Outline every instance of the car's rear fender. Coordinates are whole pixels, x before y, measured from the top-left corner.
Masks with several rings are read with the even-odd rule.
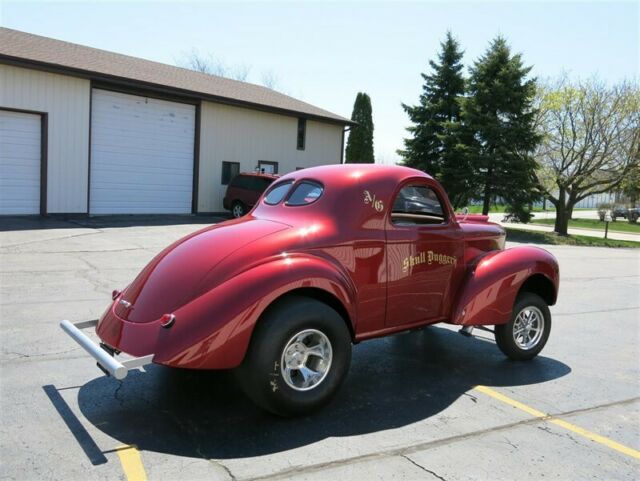
[[[454,324],[467,325],[492,325],[503,324],[509,321],[516,297],[521,290],[527,290],[538,294],[550,305],[555,304],[559,285],[559,268],[555,257],[543,249],[527,246],[523,246],[500,251],[492,251],[471,266],[460,288],[451,312],[450,322]]]
[[[226,369],[238,366],[243,360],[255,326],[262,313],[276,300],[287,293],[303,289],[314,289],[324,291],[339,301],[348,315],[347,322],[355,323],[355,289],[348,278],[330,262],[315,256],[302,254],[289,254],[259,265],[240,274],[216,287],[175,312],[176,320],[172,328],[160,333],[154,362],[177,367],[204,369]]]

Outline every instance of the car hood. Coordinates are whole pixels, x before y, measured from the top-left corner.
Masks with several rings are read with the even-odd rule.
[[[211,226],[181,239],[159,253],[140,273],[116,301],[115,312],[120,318],[133,322],[151,322],[173,311],[198,295],[201,282],[206,276],[210,278],[215,267],[235,252],[267,236],[289,228],[286,224],[273,221],[248,217]]]

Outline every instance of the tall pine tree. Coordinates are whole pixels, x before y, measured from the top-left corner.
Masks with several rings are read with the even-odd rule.
[[[535,111],[532,104],[535,93],[535,79],[526,79],[532,67],[524,67],[520,54],[512,55],[505,39],[498,37],[493,40],[485,53],[470,70],[470,78],[468,84],[468,97],[464,103],[463,115],[465,126],[472,141],[470,150],[475,172],[479,172],[478,183],[482,191],[483,214],[487,214],[491,205],[498,196],[506,201],[517,214],[539,196],[535,172],[536,164],[532,152],[540,140],[534,129]]]
[[[370,97],[365,93],[359,92],[356,97],[351,119],[359,124],[351,128],[346,148],[346,163],[374,163],[373,134],[374,128],[372,118],[372,109]]]
[[[465,89],[465,81],[462,73],[463,67],[462,62],[463,52],[451,32],[447,32],[446,38],[441,44],[441,50],[438,56],[438,61],[429,61],[432,74],[421,74],[424,81],[422,94],[419,99],[419,104],[414,106],[402,105],[414,125],[406,129],[412,136],[404,140],[404,150],[397,151],[403,158],[405,165],[427,172],[438,179],[446,190],[454,207],[463,206],[474,194],[472,173],[469,168],[465,145],[471,142],[464,138],[465,132],[461,125],[461,102]]]

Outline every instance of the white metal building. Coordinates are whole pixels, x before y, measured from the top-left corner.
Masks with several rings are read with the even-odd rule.
[[[281,174],[309,166],[342,162],[344,130],[352,122],[337,115],[267,88],[8,29],[0,28],[0,215],[31,214],[205,213],[222,211],[222,200],[230,175],[258,167]]]

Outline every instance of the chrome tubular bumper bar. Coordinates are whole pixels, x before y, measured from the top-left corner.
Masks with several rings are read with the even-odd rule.
[[[146,356],[119,361],[87,336],[80,331],[83,329],[96,326],[99,320],[80,322],[75,324],[67,320],[60,321],[60,327],[86,351],[93,357],[104,371],[116,379],[121,380],[127,376],[129,370],[139,368],[151,363],[155,355],[151,354]]]

